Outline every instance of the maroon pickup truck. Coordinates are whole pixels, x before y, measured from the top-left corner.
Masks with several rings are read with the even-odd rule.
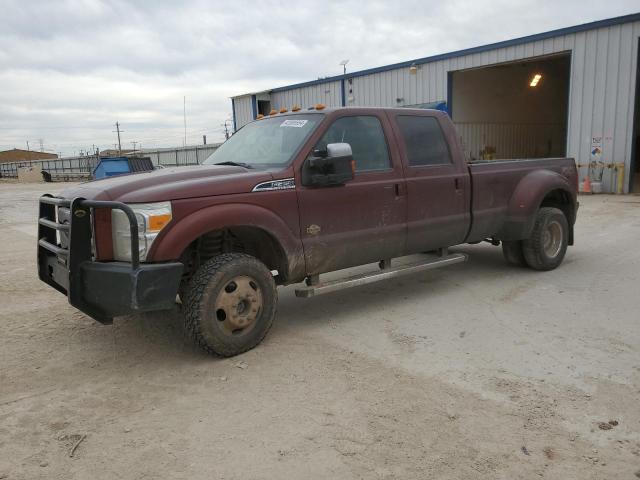
[[[39,278],[66,295],[72,305],[104,324],[118,315],[173,308],[179,294],[187,329],[205,350],[228,357],[252,348],[264,338],[274,320],[277,302],[276,286],[301,283],[295,294],[304,297],[467,260],[465,254],[448,252],[448,246],[485,241],[501,246],[508,263],[547,271],[561,264],[568,245],[572,245],[577,208],[577,172],[573,158],[465,162],[458,136],[447,114],[429,110],[366,108],[325,109],[320,105],[313,109],[269,116],[244,126],[200,166],[172,168],[93,181],[69,188],[59,197],[47,195],[40,198],[38,257]],[[320,274],[379,261],[379,271],[323,283]],[[392,267],[390,259],[428,251],[416,264]]]

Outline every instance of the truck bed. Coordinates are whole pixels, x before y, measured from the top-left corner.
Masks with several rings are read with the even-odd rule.
[[[569,184],[577,185],[578,181],[575,160],[571,158],[545,158],[543,159],[525,159],[491,160],[469,162],[468,167],[471,179],[471,199],[472,225],[467,238],[469,242],[478,241],[505,231],[509,222],[519,220],[508,217],[507,212],[511,200],[516,189],[526,189],[526,184],[521,182],[525,176],[532,174],[539,178],[546,174],[550,176],[554,173],[562,175]],[[528,211],[531,205],[525,205],[522,209]],[[534,198],[533,191],[530,198]],[[526,191],[522,193],[527,197]]]

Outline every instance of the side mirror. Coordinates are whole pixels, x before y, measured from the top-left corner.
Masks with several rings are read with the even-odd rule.
[[[352,153],[351,146],[347,143],[336,143],[332,144],[328,144],[326,150],[326,156],[316,156],[316,150],[313,155],[305,160],[302,170],[302,184],[305,186],[312,186],[317,187],[342,185],[354,178],[355,164]]]

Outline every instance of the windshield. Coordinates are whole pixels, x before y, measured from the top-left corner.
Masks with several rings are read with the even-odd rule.
[[[224,143],[202,163],[210,165],[224,163],[239,164],[248,168],[270,168],[284,166],[290,162],[294,155],[322,119],[322,114],[303,114],[265,118],[246,125]]]

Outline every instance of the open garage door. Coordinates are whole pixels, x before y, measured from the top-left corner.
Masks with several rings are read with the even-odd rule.
[[[634,106],[634,116],[631,159],[630,178],[630,183],[629,192],[636,194],[640,194],[640,38],[638,41],[638,53],[636,65],[636,84]]]
[[[461,135],[469,160],[523,158],[562,157],[566,155],[568,106],[570,75],[570,53],[473,69],[451,72],[450,77],[450,94],[449,103],[452,119]]]

